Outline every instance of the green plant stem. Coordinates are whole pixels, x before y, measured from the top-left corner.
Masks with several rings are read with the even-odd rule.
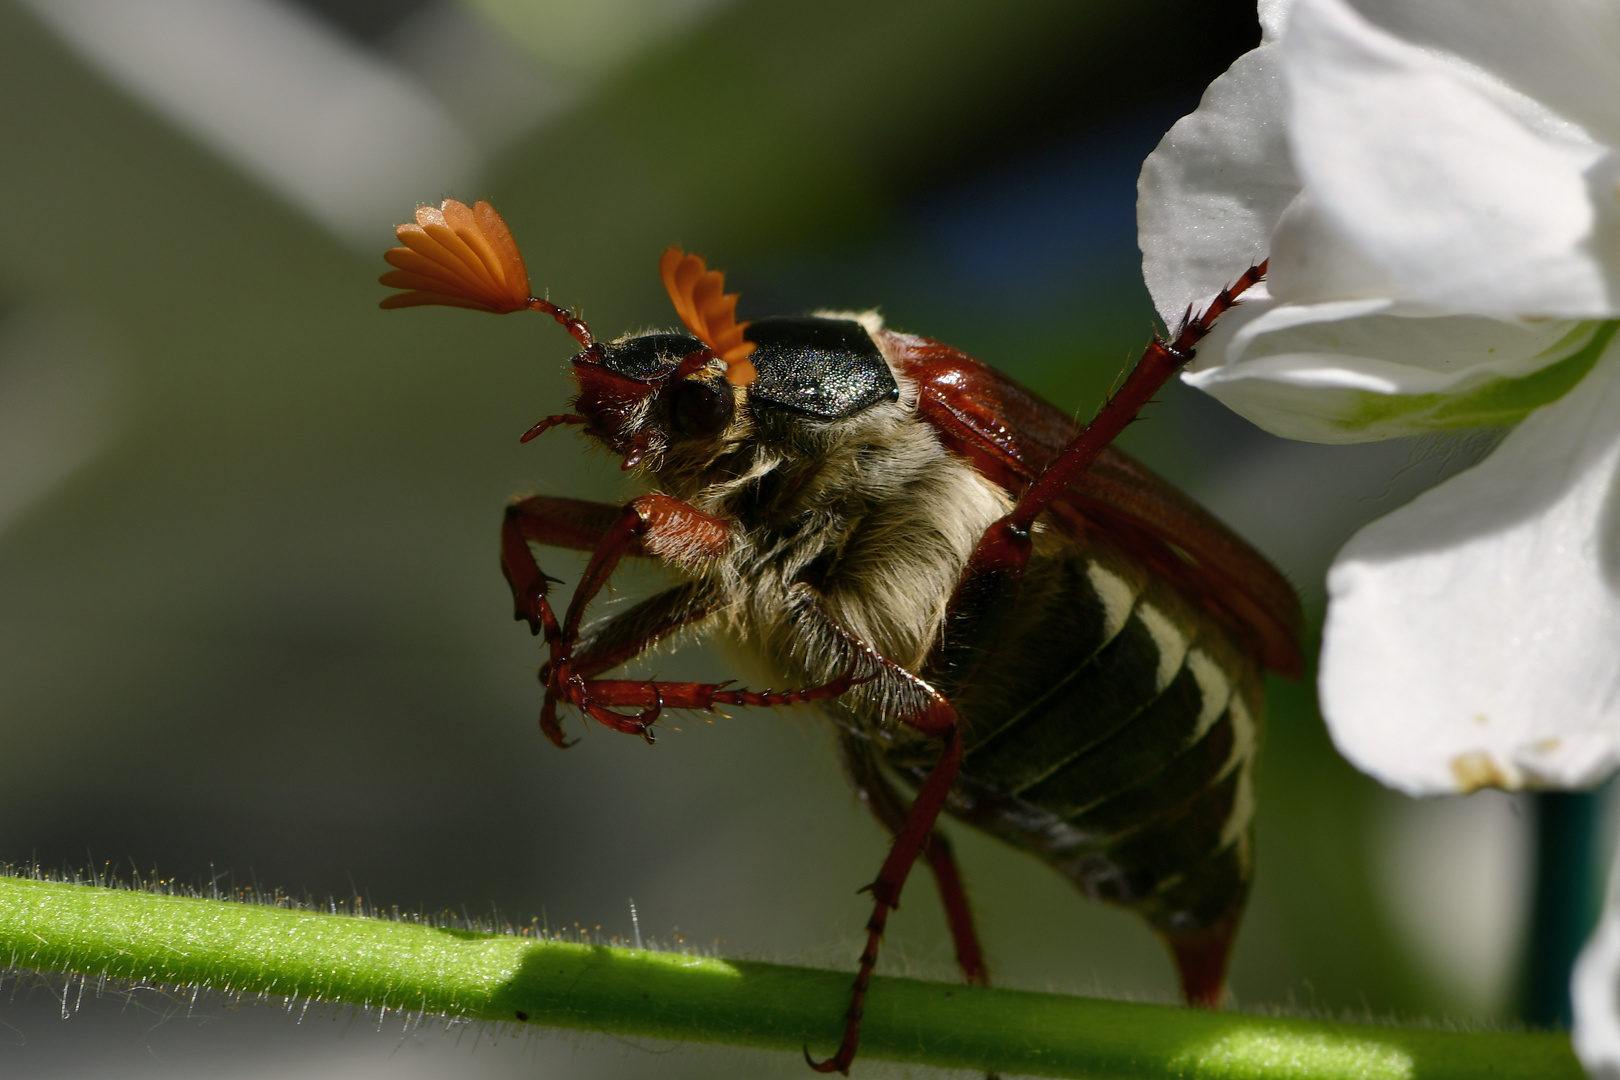
[[[493,1021],[528,1023],[614,1034],[829,1053],[839,1040],[851,973],[433,927],[417,923],[0,876],[0,958],[16,969],[55,972]],[[1247,1015],[879,977],[873,981],[863,1026],[861,1055],[937,1066],[1064,1077],[1186,1077],[1395,1080],[1581,1077],[1566,1035],[1399,1028]]]

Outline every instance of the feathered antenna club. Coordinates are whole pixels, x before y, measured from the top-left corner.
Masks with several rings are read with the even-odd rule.
[[[587,324],[568,311],[530,294],[529,278],[522,255],[506,223],[488,202],[480,201],[469,207],[456,199],[446,199],[436,208],[425,204],[417,209],[414,222],[397,226],[395,232],[402,245],[385,251],[384,260],[397,269],[380,276],[381,285],[406,291],[384,298],[379,307],[390,309],[429,305],[453,306],[502,314],[528,309],[552,315],[585,349],[595,344]]]

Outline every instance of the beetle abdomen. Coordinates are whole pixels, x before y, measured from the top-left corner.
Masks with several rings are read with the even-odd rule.
[[[1064,544],[1031,568],[1014,602],[1024,617],[997,627],[994,643],[973,643],[978,662],[971,691],[956,700],[967,729],[956,816],[1043,857],[1089,895],[1138,909],[1163,931],[1209,927],[1241,906],[1248,888],[1253,772],[1262,716],[1259,674],[1219,624],[1184,602],[1173,590],[1107,550]],[[897,747],[890,762],[914,777],[918,766]]]

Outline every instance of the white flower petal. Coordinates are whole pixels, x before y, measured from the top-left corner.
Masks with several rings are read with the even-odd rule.
[[[1253,264],[1266,257],[1273,228],[1299,190],[1283,130],[1283,100],[1274,46],[1263,46],[1244,55],[1208,87],[1196,111],[1178,121],[1144,163],[1138,186],[1138,221],[1145,279],[1159,313],[1172,328],[1189,306],[1200,307]]]
[[[1362,397],[1395,393],[1398,385],[1362,358],[1310,353],[1246,357],[1256,327],[1288,328],[1300,317],[1308,321],[1346,319],[1389,308],[1391,301],[1352,301],[1308,306],[1280,304],[1268,295],[1264,283],[1252,291],[1238,307],[1223,317],[1197,350],[1193,363],[1182,373],[1182,381],[1210,395],[1264,429],[1279,436],[1322,443],[1356,443],[1381,438],[1346,420],[1357,415]]]
[[[1295,162],[1319,217],[1337,232],[1323,244],[1349,242],[1396,284],[1392,296],[1449,311],[1571,317],[1607,316],[1617,308],[1601,253],[1617,225],[1614,182],[1619,168],[1610,152],[1578,127],[1502,81],[1453,55],[1407,42],[1363,19],[1345,0],[1297,0],[1289,14],[1286,37],[1276,46],[1289,94],[1288,126]],[[1276,295],[1318,300],[1345,299],[1345,294],[1308,294],[1281,273],[1272,279]],[[1309,233],[1290,238],[1293,244],[1311,244]]]
[[[1574,1015],[1572,1039],[1576,1053],[1592,1080],[1620,1080],[1620,879],[1612,871],[1604,915],[1597,929],[1580,954],[1573,972],[1571,991]],[[1620,860],[1616,860],[1614,869],[1620,869]]]
[[[1263,293],[1222,319],[1200,350],[1184,381],[1208,393],[1267,430],[1284,437],[1329,443],[1355,443],[1456,428],[1512,423],[1563,394],[1589,371],[1617,330],[1613,323],[1553,321],[1527,323],[1468,316],[1432,316],[1388,300],[1340,301],[1308,305],[1280,304]]]
[[[1292,5],[1293,0],[1258,0],[1258,16],[1262,31],[1262,42],[1267,43],[1278,40],[1282,35],[1288,12]]]
[[[1410,0],[1355,0],[1356,9],[1366,18],[1398,36],[1420,46],[1452,53],[1499,76],[1502,80],[1589,129],[1610,146],[1620,145],[1620,69],[1614,61],[1620,54],[1620,5],[1588,0],[1469,0],[1463,3],[1414,3]]]
[[[1317,353],[1342,356],[1351,364],[1358,358],[1403,369],[1390,393],[1458,393],[1494,376],[1517,378],[1538,371],[1578,350],[1589,339],[1598,323],[1557,320],[1534,321],[1500,320],[1479,316],[1434,314],[1386,299],[1282,305],[1239,327],[1226,354],[1229,364],[1292,353]]]
[[[1577,390],[1531,415],[1484,461],[1359,532],[1340,554],[1329,576],[1330,608],[1324,635],[1320,690],[1324,712],[1341,753],[1384,783],[1415,794],[1468,790],[1479,786],[1580,787],[1600,781],[1620,760],[1620,504],[1620,345],[1612,345]]]
[[[1399,284],[1368,254],[1357,245],[1357,239],[1339,228],[1331,214],[1325,214],[1309,190],[1302,191],[1285,210],[1272,235],[1268,273],[1272,294],[1280,299],[1305,304],[1342,302],[1361,299],[1389,299],[1401,292]]]

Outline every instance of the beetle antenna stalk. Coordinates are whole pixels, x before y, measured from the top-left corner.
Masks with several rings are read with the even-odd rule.
[[[589,349],[595,345],[594,339],[586,323],[569,311],[540,298],[530,297],[528,301],[528,308],[551,315],[582,347]]]

